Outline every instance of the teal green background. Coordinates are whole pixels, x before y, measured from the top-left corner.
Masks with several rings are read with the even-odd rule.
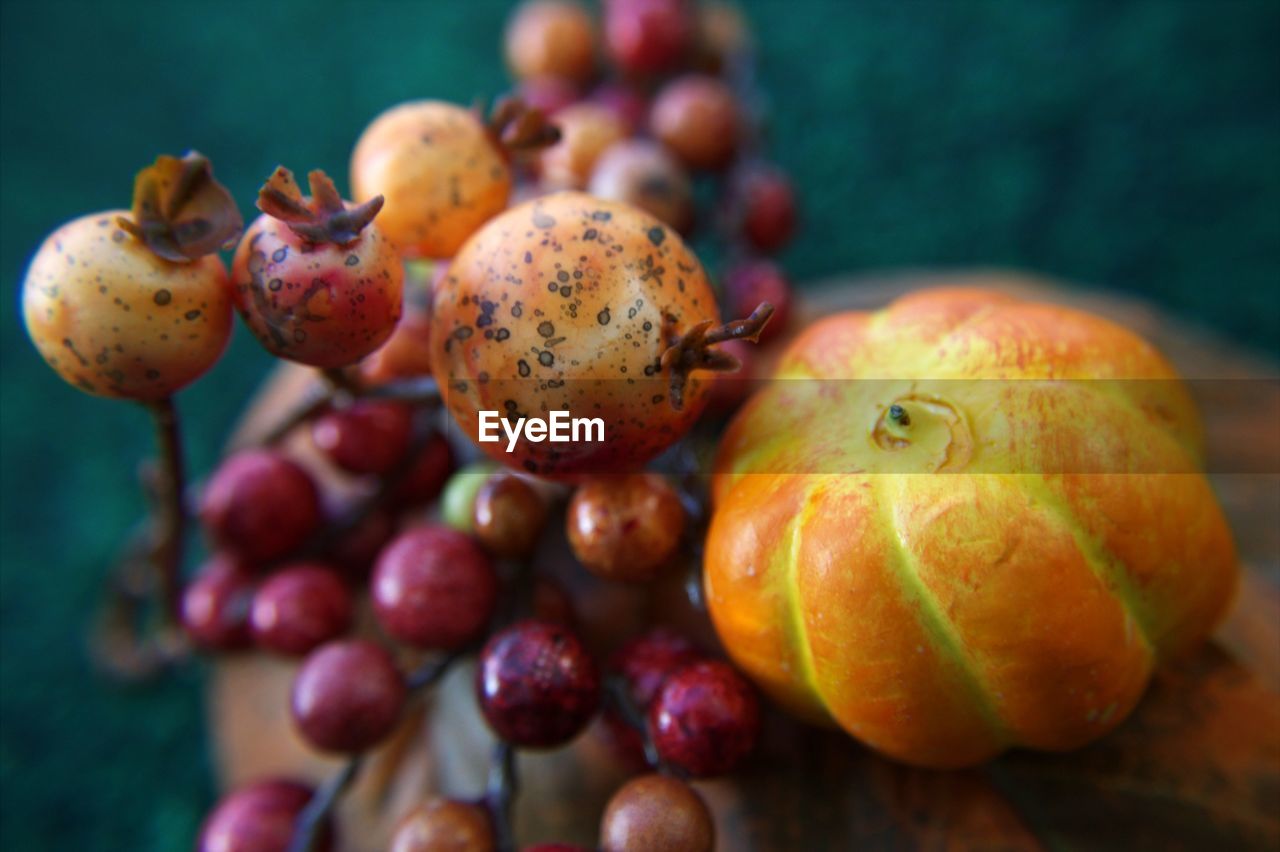
[[[204,151],[248,213],[256,186],[278,162],[342,176],[354,137],[382,107],[423,95],[467,101],[505,88],[498,38],[508,4],[494,0],[411,2],[19,2],[4,1],[0,25],[0,377],[3,450],[0,591],[0,848],[16,850],[154,850],[187,848],[212,793],[198,670],[146,687],[117,687],[93,676],[84,654],[84,630],[115,548],[141,507],[133,469],[151,447],[147,419],[130,405],[89,398],[60,383],[40,362],[22,332],[17,306],[23,266],[41,237],[66,218],[128,204],[133,172],[161,152]],[[1257,348],[1280,352],[1280,4],[1270,0],[1075,2],[905,0],[803,3],[759,0],[745,4],[761,39],[761,81],[771,95],[773,151],[798,182],[805,208],[803,228],[783,259],[799,280],[888,266],[1015,265],[1138,294]],[[247,334],[239,332],[227,356],[207,378],[182,395],[194,471],[205,472],[233,419],[269,363]]]

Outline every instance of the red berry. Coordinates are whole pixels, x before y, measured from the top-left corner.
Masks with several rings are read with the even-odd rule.
[[[622,677],[634,705],[642,713],[647,714],[657,693],[673,672],[700,659],[701,655],[693,643],[668,628],[659,627],[631,640],[619,648],[610,658],[606,667],[608,671]],[[628,764],[639,767],[645,765],[643,743],[639,733],[610,707],[603,714],[611,743]]]
[[[687,75],[670,83],[660,91],[653,104],[650,116],[650,128],[654,135],[692,169],[719,170],[731,161],[737,149],[739,133],[739,112],[736,99],[727,85],[715,78],[699,75]]]
[[[204,822],[197,845],[198,852],[286,852],[293,836],[298,817],[313,795],[312,789],[300,783],[277,779],[258,781],[233,791],[221,799]],[[332,849],[331,827],[326,821],[319,850]]]
[[[726,279],[726,292],[730,316],[746,317],[762,302],[767,302],[774,306],[774,313],[760,335],[761,342],[775,339],[784,333],[791,310],[791,284],[781,269],[771,261],[757,260],[738,267],[729,272]]]
[[[215,542],[252,563],[261,563],[284,556],[299,546],[317,528],[322,518],[317,490],[310,476],[303,468],[280,453],[272,450],[255,449],[240,452],[223,462],[205,488],[201,509],[202,521]]]
[[[309,563],[297,563],[281,569],[264,582],[253,599],[251,622],[254,638],[261,647],[285,655],[302,655],[346,632],[352,626],[353,606],[351,592],[334,571],[321,565]]]
[[[297,673],[292,690],[291,712],[296,728],[310,744],[323,751],[340,753],[362,751],[381,742],[393,731],[399,719],[406,695],[405,683],[390,655],[382,646],[367,640],[332,641],[308,655]]]
[[[476,684],[479,705],[489,725],[499,737],[517,746],[529,748],[550,748],[567,742],[579,733],[595,713],[600,699],[600,681],[596,666],[578,639],[564,625],[528,620],[514,625],[491,638],[481,653]]]
[[[606,0],[604,8],[604,22],[606,46],[613,59],[625,71],[643,74],[651,74],[671,70],[681,64],[691,48],[696,26],[689,0]]]
[[[313,422],[311,435],[314,443],[337,467],[355,474],[386,474],[402,461],[410,445],[413,426],[413,409],[402,402],[372,399],[356,401],[347,408],[328,411]]]
[[[419,648],[448,649],[460,647],[480,636],[492,617],[497,597],[497,578],[489,559],[470,537],[444,526],[423,526],[403,532],[386,547],[377,560],[371,583],[371,596],[375,616],[388,635],[397,640]]]
[[[761,251],[774,252],[783,246],[793,234],[796,222],[796,204],[792,184],[783,173],[777,169],[765,167],[751,170],[742,180],[738,190],[738,202],[741,206],[743,232],[750,242]]]
[[[650,708],[648,719],[650,733],[660,758],[696,777],[707,777],[725,774],[738,767],[753,749],[759,736],[760,720],[758,701],[750,685],[727,662],[707,661],[686,665],[667,679]]]
[[[536,844],[523,847],[521,852],[592,852],[589,848],[575,844],[559,842],[549,842]]]
[[[196,645],[211,650],[231,650],[247,647],[250,642],[249,615],[254,593],[253,580],[237,560],[226,554],[215,554],[201,568],[196,576],[185,589],[182,600],[182,622],[187,633]]]
[[[408,470],[395,488],[395,501],[401,505],[410,506],[431,502],[439,496],[454,469],[454,459],[452,450],[447,440],[440,433],[430,436],[416,452]]]

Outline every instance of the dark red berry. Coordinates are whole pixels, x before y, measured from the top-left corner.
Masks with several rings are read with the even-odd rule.
[[[639,709],[647,712],[652,702],[665,682],[675,671],[700,660],[703,655],[692,642],[669,628],[657,627],[625,643],[610,656],[607,667],[609,671],[624,678]]]
[[[403,532],[384,549],[376,563],[371,583],[371,596],[375,616],[388,635],[401,642],[426,649],[453,649],[479,638],[492,618],[497,595],[497,578],[489,558],[473,539],[449,527],[432,525],[419,527]]]
[[[559,842],[550,842],[548,843],[541,843],[522,847],[522,852],[593,852],[588,847],[584,847],[576,844]]]
[[[265,449],[254,449],[240,452],[223,462],[205,488],[201,509],[201,519],[214,542],[253,563],[262,563],[284,556],[299,546],[321,523],[321,510],[316,486],[306,470],[279,452]]]
[[[250,621],[257,645],[274,652],[293,656],[306,654],[321,644],[346,632],[351,626],[353,614],[352,596],[348,588],[334,571],[322,565],[310,563],[297,563],[281,569],[264,582],[254,597]]]
[[[725,774],[738,767],[753,749],[759,736],[760,720],[758,701],[750,685],[727,662],[707,661],[684,666],[667,679],[650,708],[648,717],[650,734],[661,759],[699,778]]]
[[[447,440],[439,433],[428,438],[410,463],[410,468],[395,487],[395,500],[402,506],[412,506],[431,502],[439,496],[454,468],[453,453]]]
[[[764,167],[750,170],[738,186],[738,202],[741,207],[743,233],[754,246],[763,252],[773,252],[785,245],[794,232],[796,220],[796,207],[794,194],[791,183],[783,173],[773,168]]]
[[[388,652],[379,644],[366,640],[342,640],[328,643],[315,650],[307,657],[298,671],[293,685],[291,707],[293,720],[298,730],[309,743],[322,751],[343,753],[362,751],[381,742],[393,731],[398,721],[406,696],[404,680]]]
[[[312,789],[301,783],[277,779],[256,781],[233,791],[220,800],[204,822],[197,844],[197,852],[286,852],[293,836],[298,817],[313,795]],[[332,849],[332,829],[327,821],[321,835],[320,851]]]
[[[312,424],[312,442],[339,468],[355,474],[384,474],[398,465],[404,458],[412,438],[413,410],[402,402],[382,400],[358,400],[346,408],[328,411]]]
[[[634,705],[641,713],[646,714],[658,692],[671,674],[684,666],[700,660],[702,656],[692,642],[667,628],[659,627],[629,641],[612,654],[606,666],[607,671],[622,678]],[[602,714],[609,742],[628,765],[638,767],[645,766],[643,742],[638,731],[623,719],[613,707],[609,705]]]
[[[249,621],[251,605],[254,595],[254,580],[235,558],[227,554],[215,554],[201,568],[193,580],[187,585],[182,598],[182,622],[187,633],[197,646],[210,650],[224,651],[247,647],[251,640]]]
[[[491,638],[481,653],[476,682],[478,702],[489,725],[499,737],[517,746],[529,748],[550,748],[567,742],[580,732],[595,713],[600,699],[600,680],[596,666],[578,639],[564,625],[529,620],[515,624]]]
[[[758,260],[736,267],[729,272],[726,279],[726,292],[730,315],[737,317],[747,317],[761,302],[767,302],[774,306],[774,313],[760,335],[761,342],[777,338],[784,332],[791,310],[791,284],[783,272],[775,263],[765,260]]]
[[[604,7],[605,45],[614,60],[623,70],[634,73],[651,74],[671,70],[679,66],[689,53],[696,29],[692,5],[688,0],[606,0]]]

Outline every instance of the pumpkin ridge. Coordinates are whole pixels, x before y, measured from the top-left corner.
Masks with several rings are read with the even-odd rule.
[[[899,579],[906,595],[917,600],[917,621],[936,643],[939,653],[952,662],[973,698],[981,718],[985,719],[996,743],[1002,748],[1011,741],[1009,726],[999,712],[992,694],[969,655],[954,625],[941,610],[935,597],[921,578],[913,557],[903,539],[897,515],[892,509],[893,502],[884,498],[881,475],[871,475],[873,497],[881,518],[887,525],[890,533],[887,537],[896,556],[893,561],[893,572]],[[910,476],[935,474],[906,474]]]
[[[798,584],[800,572],[799,564],[802,542],[802,532],[813,509],[815,492],[824,484],[824,477],[814,476],[805,489],[800,502],[800,510],[793,519],[789,533],[789,554],[786,584],[789,592],[788,599],[789,632],[798,649],[802,670],[799,674],[804,685],[821,700],[823,707],[828,706],[827,698],[820,686],[813,660],[807,625],[802,608],[802,598]]]
[[[1106,549],[1096,536],[1084,529],[1050,485],[1044,474],[1031,476],[1024,484],[1042,506],[1068,530],[1085,562],[1121,605],[1128,619],[1136,625],[1138,634],[1151,655],[1153,664],[1161,656],[1148,623],[1149,616],[1134,588],[1126,566]]]

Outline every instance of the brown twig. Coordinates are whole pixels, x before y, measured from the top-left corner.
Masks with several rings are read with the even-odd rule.
[[[689,376],[695,370],[736,371],[742,364],[731,354],[709,347],[731,340],[758,341],[761,332],[774,312],[772,304],[763,301],[746,319],[735,320],[714,327],[711,320],[702,321],[681,335],[670,334],[671,344],[660,357],[660,369],[670,372],[669,399],[673,408],[678,411],[683,408],[683,392]]]

